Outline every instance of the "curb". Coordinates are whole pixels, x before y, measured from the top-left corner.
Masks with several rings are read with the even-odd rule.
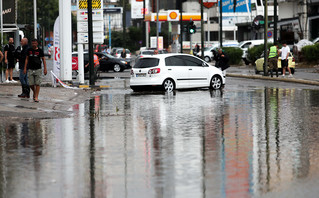
[[[231,77],[244,78],[252,79],[269,80],[275,81],[288,82],[297,83],[311,85],[319,86],[319,81],[315,81],[299,79],[289,78],[285,78],[275,77],[273,78],[265,76],[254,75],[244,74],[239,74],[230,73],[226,74],[227,77]]]

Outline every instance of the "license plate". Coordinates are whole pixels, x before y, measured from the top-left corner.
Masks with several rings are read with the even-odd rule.
[[[141,74],[136,74],[136,77],[146,77],[146,73],[139,73]]]

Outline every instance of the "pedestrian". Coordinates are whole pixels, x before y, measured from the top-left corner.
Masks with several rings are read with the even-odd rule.
[[[15,63],[14,58],[15,60],[14,53],[15,49],[14,45],[14,41],[12,37],[10,37],[9,40],[8,44],[6,45],[4,49],[5,53],[5,58],[6,70],[5,75],[6,73],[6,81],[4,82],[9,83],[11,82],[14,83],[18,81],[13,80],[13,70],[15,67]],[[10,77],[10,82],[9,79],[9,75]]]
[[[25,62],[27,54],[27,50],[29,49],[28,43],[28,39],[27,38],[23,38],[21,41],[21,45],[17,47],[17,48],[15,51],[15,55],[16,59],[19,64],[19,69],[20,73],[19,78],[21,83],[22,89],[22,94],[18,95],[18,97],[23,98],[30,98],[30,88],[29,86],[27,74],[24,74],[24,70]],[[28,67],[27,68],[28,70]]]
[[[154,55],[158,55],[158,50],[156,48],[154,51]]]
[[[269,68],[271,77],[273,77],[273,71],[275,70],[277,78],[278,76],[278,56],[279,54],[278,49],[278,45],[276,42],[274,45],[270,47],[269,54],[268,53],[269,63]]]
[[[126,50],[124,48],[121,53],[121,58],[125,59],[126,57]]]
[[[195,48],[195,54],[193,55],[197,55],[199,53],[200,49],[199,45],[197,44],[199,43],[196,43]]]
[[[293,77],[293,76],[289,67],[289,61],[288,57],[289,59],[290,49],[288,45],[287,47],[287,44],[284,40],[283,45],[281,49],[281,59],[282,73],[282,77],[285,77],[286,68],[288,69],[289,73],[289,77]]]
[[[27,55],[24,68],[24,74],[28,75],[29,85],[33,92],[33,98],[34,102],[39,102],[38,95],[39,97],[40,86],[41,82],[42,64],[43,62],[44,67],[43,72],[45,76],[47,73],[46,61],[45,60],[43,50],[38,47],[38,40],[33,38],[32,43],[32,47],[27,50]],[[28,69],[28,74],[27,72],[27,67]]]
[[[216,62],[215,66],[218,68],[219,68],[223,71],[223,75],[226,76],[226,69],[230,67],[229,63],[228,65],[229,60],[228,56],[223,52],[222,48],[219,48],[216,54],[215,56],[214,54],[214,58]]]

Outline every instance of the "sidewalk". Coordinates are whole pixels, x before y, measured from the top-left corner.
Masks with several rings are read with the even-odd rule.
[[[252,79],[272,80],[277,81],[285,82],[298,83],[311,85],[315,85],[319,86],[319,68],[300,68],[296,67],[296,70],[293,76],[293,78],[289,78],[288,76],[288,72],[287,72],[285,77],[282,77],[280,74],[277,78],[274,73],[274,77],[272,78],[269,76],[263,76],[263,75],[262,71],[260,74],[255,74],[255,72],[254,67],[250,66],[240,66],[234,67],[234,66],[227,69],[227,71],[226,76],[231,77],[245,78]]]
[[[90,97],[92,91],[79,89],[77,90],[61,88],[41,87],[40,92],[39,98],[40,102],[38,103],[33,102],[32,95],[30,99],[19,98],[17,97],[21,92],[21,86],[18,84],[13,84],[5,86],[1,83],[0,90],[0,115],[1,119],[10,119],[15,118],[32,119],[61,118],[70,116],[73,112],[72,108],[75,105],[82,103]]]

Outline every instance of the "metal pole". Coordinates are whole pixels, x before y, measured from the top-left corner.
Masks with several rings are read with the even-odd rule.
[[[180,37],[181,41],[180,52],[183,53],[183,16],[182,12],[183,14],[182,3],[181,1],[180,16]]]
[[[3,5],[2,0],[0,0],[0,7],[1,13],[0,17],[1,29],[1,48],[3,45],[3,14],[2,9],[3,11]]]
[[[201,0],[201,58],[204,59],[204,39],[205,41],[204,36],[204,23],[203,16],[204,18],[203,9],[204,9],[203,6],[203,0]]]
[[[149,23],[147,20],[146,25],[146,30],[145,28],[146,34],[146,47],[149,48],[149,32],[148,31],[149,27]]]
[[[123,47],[126,48],[126,0],[123,0],[123,21],[122,19],[123,25]]]
[[[111,40],[111,18],[109,13],[109,48],[110,50],[112,45]]]
[[[85,80],[84,82],[84,61],[83,48],[83,44],[78,44],[78,70],[79,74],[78,75],[78,79],[80,84],[84,84]]]
[[[94,64],[93,55],[94,57],[93,50],[93,32],[92,15],[92,1],[90,0],[86,2],[88,2],[88,28],[89,46],[89,71],[90,75],[89,80],[90,85],[95,85],[94,72]]]
[[[159,23],[159,0],[157,0],[156,7],[157,16],[156,19],[156,27],[157,25],[156,30],[156,44],[157,48],[156,46],[157,49],[157,51],[159,46],[158,45],[159,29],[159,25],[158,27]]]
[[[147,0],[143,0],[143,13],[142,28],[143,37],[142,42],[143,43],[142,46],[143,46],[145,45],[146,47],[146,30],[145,15],[145,1]]]
[[[222,5],[223,1],[222,0],[218,1],[220,2],[220,13],[219,26],[220,24],[219,28],[220,26],[219,30],[220,28],[219,33],[219,37],[220,47],[223,47],[222,43],[223,41],[223,32],[222,25],[223,27],[222,22]]]
[[[209,11],[211,10],[207,9],[207,41],[209,45],[210,41],[210,16],[209,13],[210,15]]]
[[[267,40],[268,24],[268,4],[267,0],[265,0],[264,11],[264,17],[265,15],[264,20],[264,63],[263,68],[264,76],[268,76],[268,55],[267,51],[268,53]]]
[[[36,40],[37,36],[37,5],[36,0],[34,0],[34,37]]]
[[[1,51],[3,48],[3,14],[2,9],[3,11],[2,4],[3,6],[2,1],[3,0],[0,0],[0,8],[1,12],[0,16],[1,30]],[[1,73],[0,83],[1,82],[3,82],[3,78],[4,74],[2,68],[2,63],[0,63]]]
[[[274,43],[278,42],[277,41],[277,24],[278,20],[277,11],[277,0],[274,0],[274,35],[273,33],[274,37]]]

